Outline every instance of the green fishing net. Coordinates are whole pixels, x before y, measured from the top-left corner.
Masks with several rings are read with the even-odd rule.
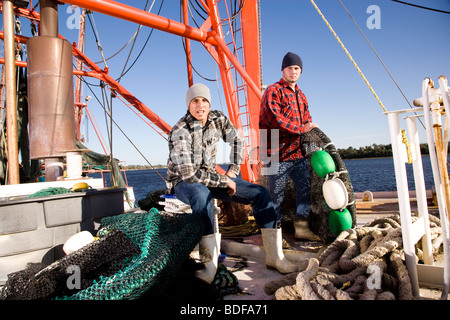
[[[167,287],[171,286],[188,260],[190,254],[202,237],[204,226],[196,215],[186,214],[170,214],[153,208],[149,211],[128,213],[102,218],[102,227],[99,232],[99,239],[68,255],[48,266],[39,264],[29,265],[27,269],[9,275],[5,286],[0,292],[0,300],[60,299],[67,300],[105,300],[136,299],[149,296],[162,296]],[[70,275],[65,272],[69,266],[76,266],[80,269],[81,283],[81,288],[68,290],[67,282]]]
[[[140,253],[134,256],[123,264],[123,268],[113,275],[108,277],[101,277],[91,286],[71,296],[62,297],[63,299],[76,300],[102,300],[135,299],[140,297],[144,294],[155,294],[162,293],[189,257],[190,253],[200,240],[203,233],[203,226],[196,215],[161,215],[155,208],[146,213],[131,213],[103,218],[102,225],[107,229],[113,230],[117,229],[123,231],[140,250]]]
[[[72,192],[70,191],[72,190],[62,187],[52,187],[48,188],[42,189],[28,196],[28,198],[41,197],[52,195],[64,194]]]
[[[125,258],[133,256],[139,252],[135,245],[125,235],[122,231],[116,229],[108,233],[87,245],[47,266],[42,263],[29,263],[26,269],[8,275],[8,279],[5,286],[0,292],[0,300],[46,300],[55,298],[59,296],[72,295],[81,290],[89,287],[101,276],[107,276],[116,273],[122,262]],[[75,271],[75,267],[78,272],[78,278],[79,282],[75,287],[73,283],[74,278],[70,275]]]
[[[345,164],[335,146],[327,135],[318,128],[314,128],[302,136],[302,146],[306,155],[310,162],[311,155],[319,149],[323,149],[329,153],[335,164],[336,168],[336,172],[343,172],[339,177],[344,184],[348,192],[348,206],[346,207],[350,213],[352,218],[352,227],[356,227],[356,205],[353,187],[347,170]],[[326,203],[323,193],[322,188],[324,182],[324,178],[319,177],[309,164],[311,183],[311,191],[310,204],[311,208],[310,217],[310,227],[313,232],[321,237],[325,242],[332,242],[336,237],[329,228],[328,220],[331,210]]]

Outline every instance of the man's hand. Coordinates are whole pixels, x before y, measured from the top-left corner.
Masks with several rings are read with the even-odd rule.
[[[227,176],[232,178],[236,178],[237,177],[235,173],[228,171],[224,174]]]
[[[234,181],[232,179],[228,178],[227,191],[227,192],[230,197],[234,195],[236,192],[236,185]]]
[[[313,122],[309,122],[305,124],[304,129],[304,133],[311,131],[314,128],[319,126],[315,123]]]

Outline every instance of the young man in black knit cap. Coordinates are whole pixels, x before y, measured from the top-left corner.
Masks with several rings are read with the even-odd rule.
[[[303,70],[303,62],[297,54],[289,52],[283,58],[281,67],[282,77],[279,81],[269,86],[264,93],[261,105],[259,127],[267,130],[267,159],[278,159],[275,169],[268,172],[267,177],[268,189],[278,214],[281,215],[280,206],[283,200],[286,181],[289,176],[296,186],[296,194],[297,216],[294,222],[296,238],[310,240],[320,240],[309,228],[310,196],[310,178],[307,160],[301,148],[301,140],[302,134],[308,132],[317,125],[312,120],[307,100],[297,83]],[[278,130],[279,137],[277,146],[271,144],[272,140],[271,135],[273,129]]]

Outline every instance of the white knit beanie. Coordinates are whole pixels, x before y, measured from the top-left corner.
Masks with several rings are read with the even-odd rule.
[[[196,84],[193,84],[188,90],[186,94],[186,104],[188,108],[190,103],[194,98],[198,97],[202,97],[208,100],[208,101],[211,106],[211,96],[209,88],[205,85],[200,83]]]

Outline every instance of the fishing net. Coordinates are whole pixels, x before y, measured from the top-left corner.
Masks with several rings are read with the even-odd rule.
[[[48,187],[50,188],[45,188],[38,191],[28,196],[28,198],[40,197],[44,197],[46,196],[64,194],[73,192],[70,189],[62,187]]]
[[[310,132],[303,134],[302,146],[307,157],[309,160],[314,152],[322,148],[330,154],[335,163],[336,168],[336,172],[346,172],[339,175],[348,192],[348,201],[349,205],[346,207],[350,213],[352,218],[352,227],[356,226],[356,205],[353,188],[345,165],[334,145],[328,137],[318,128],[314,128]],[[310,164],[311,190],[310,204],[311,208],[310,219],[310,226],[311,230],[325,241],[329,242],[337,238],[331,231],[328,224],[328,218],[331,210],[326,203],[322,190],[324,179],[317,175]]]
[[[24,271],[9,275],[7,282],[0,295],[1,299],[27,299],[52,298],[70,300],[102,300],[137,299],[144,295],[159,296],[170,285],[188,259],[190,254],[200,240],[203,233],[203,225],[196,215],[173,215],[165,213],[160,213],[155,208],[145,213],[129,213],[101,219],[103,228],[99,231],[100,239],[57,261],[53,264],[37,273],[36,266],[32,266]],[[67,267],[72,265],[79,266],[82,282],[80,290],[68,290],[66,282],[68,278],[66,271]]]
[[[119,166],[118,159],[113,158],[109,155],[105,155],[95,152],[92,151],[88,152],[83,152],[82,156],[83,162],[83,169],[91,168],[89,169],[108,170],[107,164],[111,165],[110,174],[110,186],[117,186],[121,188],[126,188],[127,184]],[[127,202],[131,208],[136,207],[132,201],[128,190],[123,193]],[[87,149],[81,142],[77,140],[76,143],[77,149]]]
[[[138,249],[125,234],[125,233],[119,230],[113,230],[97,240],[68,255],[48,266],[41,263],[30,263],[26,269],[9,275],[5,286],[0,295],[1,299],[6,300],[25,300],[48,299],[55,298],[61,296],[71,295],[75,292],[85,289],[92,285],[97,278],[112,275],[121,267],[121,262],[127,257],[131,257],[138,253]],[[76,272],[79,274],[79,285],[75,281],[71,282],[71,274]]]
[[[135,299],[148,294],[156,295],[162,293],[183,265],[191,252],[200,240],[203,233],[203,226],[196,215],[161,215],[155,208],[146,213],[132,213],[103,218],[101,223],[108,229],[121,229],[139,249],[140,253],[134,256],[114,275],[107,277],[101,277],[91,286],[71,296],[64,297],[64,299],[76,300],[97,299],[107,300],[128,299]]]

